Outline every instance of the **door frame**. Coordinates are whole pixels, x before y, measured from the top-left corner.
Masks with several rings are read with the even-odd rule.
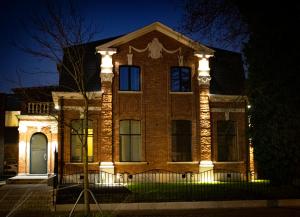
[[[29,171],[31,175],[40,175],[38,174],[44,175],[48,174],[48,139],[46,135],[44,133],[40,132],[35,132],[37,133],[32,134],[30,138],[30,154],[29,165],[30,163],[29,169],[30,169]],[[46,159],[47,157],[46,164],[46,173],[34,173],[30,172],[32,171],[32,166],[31,162],[32,156],[32,140],[33,136],[38,135],[36,134],[40,134],[43,135],[46,141]]]

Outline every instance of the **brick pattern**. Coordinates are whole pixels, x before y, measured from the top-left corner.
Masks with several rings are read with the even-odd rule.
[[[91,112],[94,125],[94,162],[93,167],[100,162],[120,162],[120,157],[119,124],[120,120],[132,119],[141,121],[141,133],[142,163],[131,164],[119,163],[115,163],[115,172],[123,172],[136,173],[152,169],[164,169],[179,172],[199,172],[199,162],[202,160],[210,160],[214,161],[216,152],[212,152],[216,147],[216,142],[214,138],[215,131],[213,122],[217,120],[218,114],[210,113],[210,107],[234,107],[229,103],[221,103],[209,104],[209,86],[203,86],[199,87],[197,77],[198,58],[194,56],[194,50],[165,35],[156,31],[153,31],[117,47],[117,53],[113,55],[114,71],[113,82],[103,81],[101,85],[103,93],[102,102],[94,102],[94,106],[101,106],[101,111],[95,111]],[[140,67],[141,71],[141,90],[138,92],[123,92],[119,91],[119,76],[118,67],[121,65],[128,65],[127,55],[129,51],[129,45],[142,50],[154,38],[158,38],[165,48],[169,50],[174,50],[181,47],[182,53],[184,57],[183,65],[191,68],[192,76],[192,86],[191,93],[170,93],[170,68],[173,66],[178,66],[178,53],[172,54],[162,52],[162,58],[156,59],[150,59],[148,51],[141,53],[133,51],[132,64]],[[172,159],[172,146],[171,127],[172,120],[190,120],[192,123],[192,162],[184,164],[169,163]],[[65,163],[70,162],[70,133],[67,128],[65,131]],[[244,114],[229,114],[234,118],[240,121],[239,130],[245,132],[245,126],[243,126]],[[64,118],[68,121],[79,117],[79,111],[67,111]],[[64,105],[70,105],[75,106],[81,103],[74,100],[66,100]],[[233,167],[219,164],[214,168],[231,168]],[[246,153],[245,149],[241,149],[241,153]],[[245,135],[239,134],[241,138]],[[245,143],[241,144],[241,146],[245,146]]]
[[[118,47],[118,52],[113,56],[114,60],[119,65],[128,65],[127,58],[129,45],[139,49],[145,48],[150,41],[154,38],[158,38],[161,43],[169,50],[174,50],[181,47],[184,58],[184,65],[192,68],[192,93],[182,94],[170,93],[170,68],[173,66],[178,66],[178,53],[170,54],[163,52],[162,58],[156,59],[151,59],[148,55],[148,51],[140,53],[133,51],[133,65],[138,65],[141,69],[141,91],[138,93],[123,93],[119,91],[119,81],[118,68],[114,69],[115,76],[114,79],[113,93],[114,135],[114,160],[119,162],[119,120],[131,119],[141,120],[142,146],[142,161],[148,162],[144,164],[128,165],[116,165],[116,172],[128,172],[133,173],[153,169],[165,169],[175,171],[191,171],[198,172],[199,164],[168,164],[172,159],[172,149],[171,127],[172,120],[188,120],[192,121],[192,161],[199,161],[199,137],[197,129],[197,107],[198,105],[197,94],[198,89],[195,77],[195,64],[197,64],[197,60],[193,53],[193,50],[162,34],[156,31],[153,31]]]
[[[103,82],[102,83],[102,91],[104,92],[102,97],[101,110],[101,121],[100,142],[101,146],[100,147],[100,158],[102,162],[112,162],[112,132],[113,128],[112,115],[112,105],[113,107],[112,98],[112,86],[111,82],[107,81]]]
[[[209,97],[209,86],[207,86],[201,85],[199,89],[200,103],[199,101],[200,107],[199,105],[200,112],[199,110],[200,117],[199,115],[200,121],[200,134],[201,154],[201,161],[211,161],[211,129],[210,118]]]

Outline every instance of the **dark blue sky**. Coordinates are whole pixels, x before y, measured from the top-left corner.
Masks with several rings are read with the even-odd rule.
[[[34,11],[42,10],[43,6],[43,1],[39,0],[0,0],[0,27],[1,31],[0,38],[0,46],[1,50],[0,55],[0,92],[8,92],[11,88],[18,87],[35,86],[42,85],[57,84],[57,80],[56,67],[54,63],[32,57],[20,51],[12,45],[12,41],[31,46],[30,41],[24,30],[21,23],[30,23],[30,17]],[[93,20],[99,28],[99,33],[96,39],[104,38],[118,35],[130,32],[157,21],[161,22],[175,29],[179,27],[182,14],[181,8],[179,6],[180,0],[87,0],[80,4],[80,8],[86,17]],[[50,73],[37,73],[38,71]]]

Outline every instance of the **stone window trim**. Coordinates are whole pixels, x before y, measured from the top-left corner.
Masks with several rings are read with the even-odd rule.
[[[192,95],[195,93],[193,92],[175,92],[169,91],[169,94],[180,95]]]
[[[83,162],[65,162],[65,165],[83,165]],[[99,164],[99,162],[88,162],[88,165],[94,165],[98,166]]]
[[[167,164],[181,165],[186,164],[194,164],[192,165],[196,164],[194,165],[199,165],[199,161],[189,161],[183,162],[185,161],[181,162],[174,162],[176,161],[172,162],[168,161]]]
[[[169,83],[170,91],[168,92],[175,93],[188,93],[192,92],[192,71],[191,67],[187,66],[171,66],[170,69],[170,85]],[[179,71],[179,79],[178,77],[179,85],[179,90],[173,90],[173,85],[172,87],[173,82],[172,75],[174,69],[178,69]],[[183,69],[188,69],[189,76],[188,85],[188,91],[182,90],[184,87],[184,83],[182,82],[186,79],[183,78]]]
[[[244,161],[213,161],[213,164],[243,164],[246,162]]]
[[[121,94],[143,94],[143,91],[126,91],[118,90],[118,93]]]
[[[119,161],[121,162],[117,161],[119,162],[115,162],[115,165],[145,165],[149,164],[149,162],[141,161],[136,162],[128,161]]]

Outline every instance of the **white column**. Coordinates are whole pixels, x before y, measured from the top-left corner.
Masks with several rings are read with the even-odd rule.
[[[209,182],[214,180],[213,168],[214,166],[212,162],[211,153],[211,136],[210,109],[209,105],[210,81],[211,80],[209,62],[209,58],[212,55],[200,54],[194,54],[199,57],[198,68],[198,73],[199,95],[199,112],[200,134],[200,158],[201,160],[199,165],[200,181],[205,182]]]
[[[26,161],[27,155],[27,150],[26,152],[27,146],[27,127],[24,123],[20,121],[19,124],[19,129],[18,127],[19,135],[19,148],[18,165],[18,175],[26,175],[27,171],[26,172],[27,164],[26,166],[27,159]]]
[[[101,152],[100,150],[101,155],[100,157],[102,161],[99,166],[100,168],[100,182],[104,184],[111,184],[115,181],[113,180],[114,168],[114,164],[112,161],[113,157],[112,148],[112,130],[113,132],[112,125],[112,119],[113,121],[112,114],[112,83],[114,75],[113,68],[112,55],[116,53],[116,48],[106,48],[98,50],[101,55],[101,71],[100,75],[101,79],[101,89],[103,92],[102,98],[103,102],[102,101],[101,116],[102,116],[101,131],[100,138],[101,136]]]
[[[116,49],[114,48],[105,48],[107,49],[103,49],[96,51],[101,54],[101,71],[100,75],[101,79],[101,82],[106,81],[110,81],[111,83],[114,75],[113,72],[113,70],[112,55],[116,53]]]
[[[208,86],[209,88],[211,78],[210,74],[209,59],[213,55],[199,54],[194,54],[199,58],[198,67],[198,78],[199,86],[204,85]]]

